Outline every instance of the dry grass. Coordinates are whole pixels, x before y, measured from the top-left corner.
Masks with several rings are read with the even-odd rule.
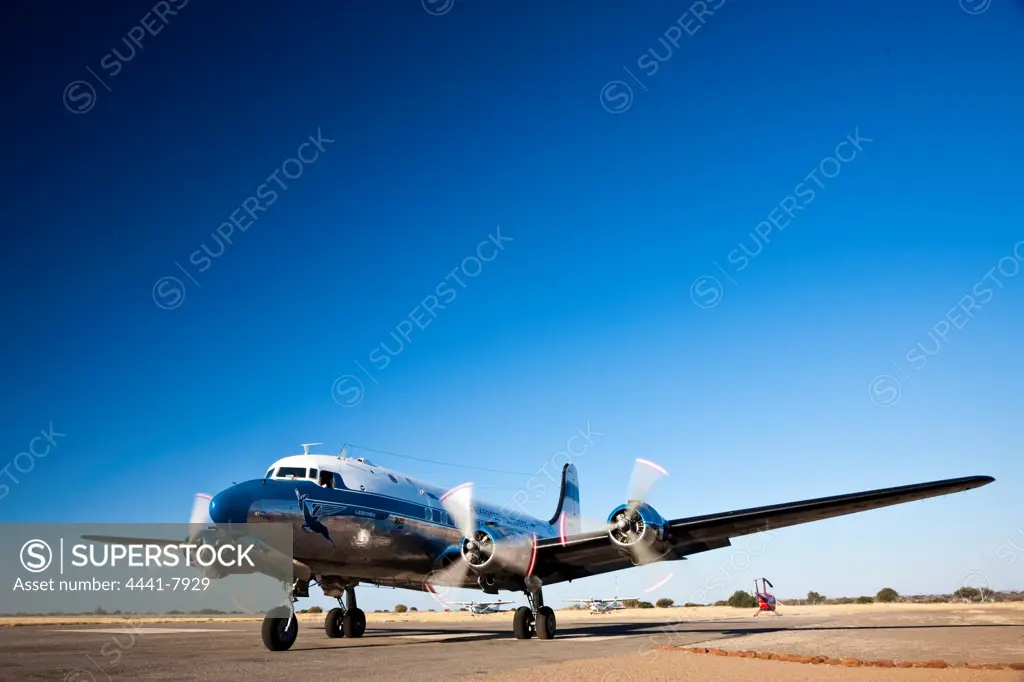
[[[960,616],[973,622],[1024,622],[1024,601],[994,604],[864,604],[779,607],[779,612],[787,616],[836,617],[873,614],[879,615],[902,614],[913,617],[946,616]],[[751,617],[756,609],[739,609],[728,607],[675,607],[667,608],[619,610],[610,614],[593,614],[588,611],[563,609],[557,611],[559,622],[598,621],[602,619],[648,621],[724,620]],[[33,625],[83,625],[116,624],[128,621],[139,624],[219,622],[259,621],[263,617],[225,616],[33,616],[0,618],[0,628]],[[419,611],[402,613],[366,613],[368,623],[420,623],[503,622],[511,620],[512,611],[474,616],[467,612],[440,612]],[[299,614],[301,621],[323,620],[324,614]],[[770,619],[776,617],[764,613],[760,618]]]

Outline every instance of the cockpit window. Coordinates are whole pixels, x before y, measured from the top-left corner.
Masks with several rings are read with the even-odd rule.
[[[313,468],[309,470],[309,478],[314,479],[314,480],[318,478],[318,470],[314,468]]]
[[[392,482],[393,482],[397,484],[398,482],[398,481],[393,475],[389,474],[388,475],[388,476]]]
[[[306,478],[306,469],[297,467],[280,467],[277,471],[276,477],[283,478]]]
[[[317,479],[318,485],[327,488],[335,488],[335,476],[338,475],[326,470],[320,471]],[[311,473],[315,473],[316,470],[312,470]]]

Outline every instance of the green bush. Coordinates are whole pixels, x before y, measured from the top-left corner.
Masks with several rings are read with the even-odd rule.
[[[661,598],[656,601],[656,607],[661,608],[671,608],[674,604],[674,600],[670,598]]]
[[[683,607],[700,607],[705,606],[702,604],[694,603],[690,602],[686,602]]]
[[[886,603],[896,602],[899,598],[899,594],[894,589],[886,587],[878,592],[875,598],[875,602]]]
[[[728,606],[736,608],[753,608],[758,606],[758,601],[754,596],[742,590],[738,590],[730,596],[727,602]]]
[[[814,591],[810,591],[807,595],[807,602],[813,605],[816,604],[820,604],[826,601],[826,597]]]
[[[874,602],[873,598],[869,596],[859,596],[855,601],[855,603],[860,604],[869,604]]]
[[[637,608],[646,609],[655,608],[653,603],[646,601],[638,601]]]
[[[406,605],[402,604],[397,604],[393,611],[396,613],[403,613],[407,611],[408,609]]]

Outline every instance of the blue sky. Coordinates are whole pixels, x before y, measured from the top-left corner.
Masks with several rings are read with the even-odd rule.
[[[970,474],[994,475],[998,483],[978,491],[781,531],[764,542],[619,574],[620,594],[637,594],[672,570],[673,578],[655,594],[685,601],[714,579],[707,599],[720,599],[765,574],[781,595],[951,591],[963,583],[1024,587],[1022,518],[1015,492],[1022,485],[1020,315],[1024,294],[1020,177],[1024,3],[1009,0],[894,3],[728,2],[700,18],[683,3],[425,3],[355,3],[251,4],[242,9],[179,1],[160,29],[145,2],[49,15],[27,7],[18,29],[31,40],[8,87],[9,173],[2,305],[5,409],[0,429],[7,475],[0,521],[184,521],[196,491],[212,492],[256,475],[303,442],[352,443],[465,465],[535,473],[586,424],[602,434],[578,461],[584,515],[602,518],[622,500],[633,457],[651,457],[672,472],[650,499],[666,516],[678,517]],[[377,456],[381,462],[448,485],[471,478],[500,503],[527,479]],[[408,316],[500,228],[503,248],[477,272],[474,260],[423,329]],[[278,197],[223,248],[211,235],[265,185]],[[603,576],[549,590],[549,599],[611,592],[615,578]],[[365,589],[363,606],[431,605],[425,596]],[[49,424],[62,435],[46,458],[13,460]],[[398,329],[410,338],[383,370],[369,356]],[[556,505],[552,488],[534,506],[546,518]]]

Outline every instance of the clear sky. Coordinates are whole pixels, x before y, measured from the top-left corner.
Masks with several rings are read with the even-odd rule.
[[[587,425],[600,434],[578,459],[584,515],[602,518],[623,499],[632,459],[647,456],[671,470],[650,501],[670,518],[965,475],[992,474],[998,482],[978,491],[789,529],[680,562],[618,573],[620,596],[720,599],[766,575],[780,596],[873,594],[886,585],[902,593],[949,592],[964,584],[1024,588],[1024,537],[1020,342],[1024,296],[1021,190],[1024,1],[1012,0],[813,2],[707,1],[710,15],[681,2],[339,2],[215,4],[174,0],[159,21],[150,2],[52,10],[24,2],[17,22],[19,60],[5,75],[6,156],[3,312],[2,521],[186,521],[193,495],[261,475],[269,463],[314,440],[335,452],[346,442],[464,465],[523,472],[509,476],[372,455],[382,463],[446,485],[471,478],[496,503],[507,499]],[[432,605],[424,594],[363,589],[362,606]],[[550,589],[548,600],[612,592],[610,574]],[[53,423],[55,447],[43,458],[14,458]],[[550,485],[529,509],[546,518],[557,503]],[[673,577],[653,594],[642,591],[672,571]]]

